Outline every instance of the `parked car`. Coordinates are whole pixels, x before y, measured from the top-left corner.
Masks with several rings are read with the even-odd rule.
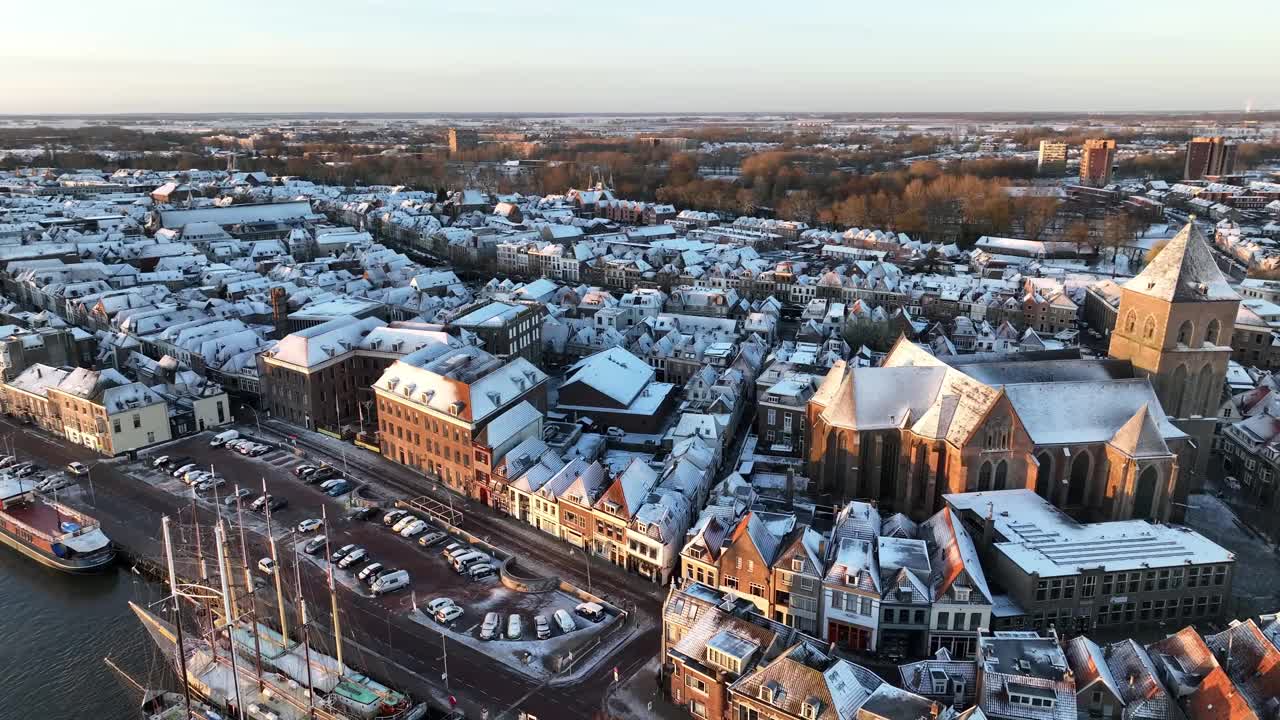
[[[251,511],[260,512],[264,510],[271,498],[270,494],[263,494],[259,495],[250,503],[249,508]]]
[[[294,468],[293,473],[294,471],[295,476],[301,478],[303,475],[315,470],[317,466],[309,464],[303,464]]]
[[[354,544],[349,544],[339,548],[339,549],[333,552],[331,556],[331,562],[337,562],[342,559],[359,547]]]
[[[436,621],[442,624],[450,623],[462,615],[463,610],[454,604],[437,611],[434,616]]]
[[[0,457],[0,468],[5,468],[10,466],[16,463],[17,461],[16,457],[12,455],[5,455],[2,457]]]
[[[481,640],[492,640],[497,632],[501,620],[499,614],[495,612],[488,612],[481,626],[480,633]]]
[[[184,474],[181,479],[184,484],[192,485],[210,475],[209,471],[202,469],[194,469]]]
[[[463,544],[458,542],[452,542],[445,546],[440,554],[451,562],[454,554],[464,549],[470,550],[469,548]]]
[[[406,515],[399,519],[392,527],[393,532],[399,533],[407,526],[418,520],[415,516],[406,514]]]
[[[258,561],[257,567],[259,571],[266,575],[270,576],[274,574],[276,569],[276,566],[274,562],[271,558],[263,558]]]
[[[357,579],[366,584],[371,584],[373,579],[377,579],[373,575],[385,567],[380,563],[375,561],[370,563],[362,568],[357,574]]]
[[[321,519],[314,518],[310,518],[299,522],[296,528],[298,533],[309,533],[318,529],[322,526],[323,522]]]
[[[307,541],[303,548],[304,552],[310,555],[316,555],[324,550],[326,543],[326,538],[323,536],[317,536]]]
[[[207,475],[194,484],[196,490],[202,492],[206,492],[222,486],[226,484],[226,479],[220,475],[212,474]]]
[[[87,466],[82,463],[73,461],[73,462],[67,464],[66,469],[69,474],[76,476],[82,476],[87,475],[89,471]]]
[[[603,607],[597,603],[593,602],[584,602],[575,607],[575,613],[593,622],[598,622],[605,618],[605,612]]]
[[[347,514],[347,518],[350,520],[368,521],[374,518],[378,511],[378,508],[373,506],[358,507]]]
[[[403,517],[408,514],[406,510],[400,509],[395,509],[386,513],[383,517],[383,523],[388,526],[392,526],[396,523]]]
[[[271,451],[272,447],[262,444],[256,444],[249,450],[247,454],[252,457],[258,457],[266,454]]]
[[[239,488],[229,495],[223,500],[224,505],[230,506],[234,506],[245,498],[253,494],[252,491],[245,488]]]
[[[436,531],[432,532],[429,532],[419,537],[418,542],[420,546],[427,547],[437,544],[448,538],[447,534],[441,531]]]
[[[623,429],[616,427],[609,427],[606,431],[606,435],[611,438],[620,439],[625,438],[626,433]]]
[[[232,440],[227,442],[223,445],[224,449],[231,451],[237,451],[240,446],[249,441],[245,440]]]
[[[342,481],[340,478],[336,478],[323,481],[318,485],[319,489],[323,491],[327,491],[330,487]]]
[[[267,506],[272,513],[277,512],[287,507],[288,503],[286,498],[279,496],[273,496],[269,495],[268,498]]]
[[[522,636],[523,626],[521,616],[513,613],[508,616],[506,636],[508,640],[519,640]]]
[[[429,526],[423,520],[416,520],[410,523],[400,531],[400,535],[405,538],[412,538],[426,531]]]
[[[408,572],[404,570],[395,570],[382,575],[375,580],[371,588],[375,595],[379,595],[409,586],[410,578]]]
[[[191,463],[191,458],[182,456],[171,456],[163,463],[163,467],[167,470],[171,471],[184,465]]]
[[[362,548],[357,547],[339,561],[338,567],[342,569],[347,569],[369,556],[367,551]]]
[[[319,482],[341,475],[336,469],[327,465],[322,465],[315,470],[308,474],[308,479],[314,482]]]
[[[467,573],[472,580],[479,580],[496,575],[497,570],[492,564],[485,562],[473,564],[467,568]]]
[[[469,566],[478,563],[488,561],[488,556],[477,551],[462,554],[453,560],[453,566],[456,572],[460,573],[465,573]]]
[[[239,432],[235,430],[228,430],[217,434],[211,439],[209,445],[212,447],[218,447],[232,440],[235,440],[239,438]]]
[[[551,635],[551,627],[545,615],[536,615],[534,619],[535,629],[536,635],[538,639],[548,639]]]
[[[167,464],[171,456],[165,455],[160,455],[152,460],[151,465],[154,468],[159,468]]]
[[[325,494],[331,497],[339,497],[346,494],[351,491],[352,487],[350,483],[344,480],[332,485],[327,491],[326,489]]]
[[[553,619],[564,635],[572,632],[576,629],[576,625],[569,613],[563,609],[558,609],[553,614]]]
[[[198,464],[192,463],[188,463],[179,467],[171,473],[171,477],[178,478],[184,476],[186,473],[199,468]]]
[[[426,607],[429,614],[433,615],[439,610],[443,608],[455,605],[455,603],[451,598],[443,597],[439,597],[433,599],[426,604]]]
[[[28,477],[34,474],[39,469],[33,462],[25,462],[12,466],[10,469],[13,475],[20,478]]]

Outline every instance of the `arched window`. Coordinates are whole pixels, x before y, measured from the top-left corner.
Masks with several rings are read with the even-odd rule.
[[[1194,404],[1187,416],[1197,414],[1205,417],[1209,417],[1216,414],[1216,410],[1214,406],[1218,404],[1222,393],[1221,383],[1217,383],[1215,388],[1213,369],[1210,364],[1205,364],[1199,372],[1195,387],[1199,394],[1194,400]]]
[[[1126,315],[1124,325],[1124,329],[1126,333],[1131,335],[1136,332],[1137,315],[1135,311],[1131,310]]]
[[[1154,338],[1156,326],[1156,322],[1154,316],[1149,316],[1144,323],[1143,332],[1143,338],[1149,340]]]
[[[1050,499],[1050,495],[1052,488],[1052,456],[1047,452],[1043,452],[1036,456],[1036,458],[1038,464],[1035,489],[1036,494],[1045,499]]]
[[[992,474],[992,464],[988,461],[983,463],[980,469],[978,480],[978,491],[991,490]]]
[[[1148,466],[1140,475],[1136,486],[1133,519],[1151,519],[1154,511],[1156,486],[1158,479],[1158,473],[1155,466]]]
[[[1185,417],[1182,413],[1182,406],[1186,393],[1186,387],[1188,380],[1188,372],[1185,365],[1179,365],[1174,372],[1168,390],[1166,412],[1175,417]]]
[[[994,485],[994,490],[1002,490],[1006,489],[1007,483],[1007,478],[1008,464],[1006,460],[1001,460],[996,467]]]
[[[1090,459],[1087,453],[1081,451],[1072,463],[1066,504],[1072,507],[1084,504],[1090,468]]]
[[[1207,326],[1204,341],[1215,346],[1219,344],[1220,324],[1217,319],[1212,319]]]
[[[1190,346],[1194,337],[1194,329],[1193,324],[1190,320],[1186,320],[1180,325],[1177,338],[1177,344],[1185,346]]]

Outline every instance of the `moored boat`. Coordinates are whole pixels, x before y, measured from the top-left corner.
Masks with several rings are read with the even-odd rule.
[[[69,507],[43,497],[22,479],[0,477],[0,541],[34,560],[52,568],[71,573],[84,573],[98,571],[108,566],[114,561],[116,553],[109,538],[103,533],[96,520]]]

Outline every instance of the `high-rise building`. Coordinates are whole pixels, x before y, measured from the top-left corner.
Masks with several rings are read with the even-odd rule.
[[[1037,173],[1043,175],[1055,175],[1060,174],[1065,170],[1068,148],[1067,143],[1040,140]]]
[[[474,149],[478,144],[478,133],[474,130],[458,128],[450,128],[448,132],[449,147],[451,152],[457,152],[460,150]]]
[[[1231,174],[1235,171],[1235,165],[1237,145],[1228,141],[1218,135],[1213,137],[1195,137],[1187,143],[1187,153],[1184,171],[1184,178],[1190,180],[1200,179],[1206,176],[1215,176]]]
[[[1111,183],[1112,169],[1115,157],[1116,143],[1113,139],[1086,139],[1082,148],[1080,164],[1080,180],[1081,184],[1094,187],[1101,187]]]

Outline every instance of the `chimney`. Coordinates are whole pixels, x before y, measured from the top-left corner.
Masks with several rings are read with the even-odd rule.
[[[994,534],[993,503],[988,502],[988,512],[984,519],[982,535],[982,546],[984,551],[988,550],[992,546],[994,538]]]

